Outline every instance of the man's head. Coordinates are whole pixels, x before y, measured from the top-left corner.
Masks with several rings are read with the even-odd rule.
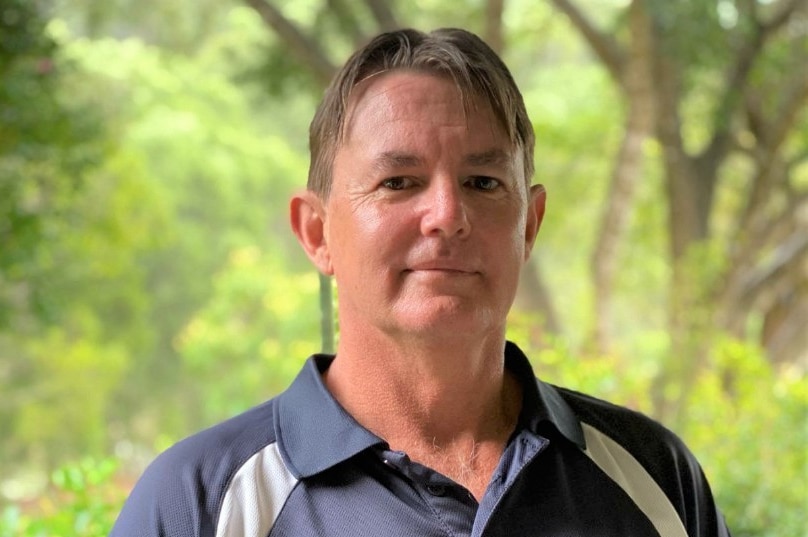
[[[295,195],[290,202],[291,225],[305,251],[321,273],[334,276],[339,289],[340,345],[349,340],[367,342],[372,337],[446,342],[472,333],[491,342],[503,339],[506,317],[515,296],[519,274],[530,253],[544,213],[545,195],[542,185],[529,186],[534,138],[518,91],[502,62],[477,37],[456,29],[427,34],[408,31],[382,35],[352,58],[329,90],[312,126],[312,168],[309,188]]]
[[[408,70],[450,78],[457,87],[467,111],[479,100],[488,104],[510,141],[513,151],[520,151],[523,156],[524,176],[529,185],[533,174],[533,153],[535,138],[521,95],[508,69],[500,59],[483,41],[473,34],[459,29],[441,29],[428,33],[411,30],[402,30],[381,34],[351,57],[329,86],[311,124],[310,133],[311,160],[307,187],[324,200],[330,195],[334,156],[345,134],[345,125],[351,95],[356,86],[374,76],[396,70]]]

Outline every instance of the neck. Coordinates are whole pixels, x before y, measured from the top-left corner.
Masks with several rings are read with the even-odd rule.
[[[516,380],[507,375],[504,366],[504,335],[499,335],[485,340],[441,342],[427,341],[392,342],[384,338],[353,337],[342,333],[336,358],[327,373],[326,384],[335,397],[358,422],[388,442],[392,449],[407,452],[410,458],[431,467],[464,485],[477,497],[481,497],[516,422],[521,405],[521,392]]]

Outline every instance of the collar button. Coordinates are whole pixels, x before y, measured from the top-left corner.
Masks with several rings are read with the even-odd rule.
[[[445,495],[447,491],[445,486],[441,485],[427,485],[426,488],[427,492],[431,495],[440,497]]]

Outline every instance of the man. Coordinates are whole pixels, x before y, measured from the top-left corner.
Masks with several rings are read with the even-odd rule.
[[[698,463],[676,437],[656,423],[631,411],[537,381],[524,354],[505,338],[505,320],[515,296],[519,274],[528,257],[545,211],[545,190],[532,185],[534,136],[521,96],[504,64],[484,43],[468,32],[448,29],[427,34],[406,30],[380,35],[351,58],[329,88],[311,126],[311,165],[307,190],[291,200],[291,226],[308,256],[321,272],[334,276],[339,292],[340,337],[336,356],[314,355],[289,389],[277,398],[174,446],[155,461],[135,488],[111,534],[115,536],[546,536],[728,536]]]

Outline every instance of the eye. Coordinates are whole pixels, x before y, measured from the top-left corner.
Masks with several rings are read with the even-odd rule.
[[[400,176],[396,176],[384,180],[381,184],[382,187],[392,190],[403,190],[412,186],[413,182],[410,178]]]
[[[501,182],[494,178],[486,176],[473,176],[468,179],[467,185],[477,190],[486,191],[491,191],[495,190],[501,186]]]

